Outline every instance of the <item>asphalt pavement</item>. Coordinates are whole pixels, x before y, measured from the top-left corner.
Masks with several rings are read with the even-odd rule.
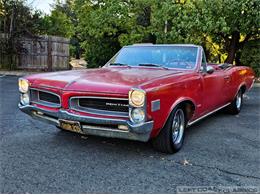
[[[157,152],[152,148],[151,144],[132,141],[91,136],[83,136],[68,132],[63,132],[50,125],[32,119],[20,111],[17,106],[19,99],[17,84],[18,76],[0,76],[0,193],[7,193],[176,193],[183,186],[243,187],[260,187],[260,86],[256,86],[246,95],[244,105],[240,114],[235,116],[219,112],[211,116],[191,127],[187,131],[185,143],[181,151],[173,155],[168,155]]]

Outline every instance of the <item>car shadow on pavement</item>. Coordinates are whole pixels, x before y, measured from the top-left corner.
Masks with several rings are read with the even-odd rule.
[[[105,151],[109,153],[121,154],[122,152],[127,154],[131,153],[133,154],[149,156],[150,155],[156,155],[160,157],[167,156],[167,154],[159,152],[153,149],[151,141],[147,142],[143,142],[127,140],[124,139],[110,138],[88,135],[82,135],[75,133],[63,130],[57,129],[57,133],[54,134],[57,135],[53,137],[56,141],[60,141],[62,138],[62,142],[67,142],[77,151],[77,147],[84,148],[90,152],[91,150],[95,150],[95,152],[103,152]],[[186,131],[186,135],[185,142],[183,148],[187,149],[192,146],[191,140],[188,138],[195,136],[199,139],[207,139],[207,134],[205,135],[203,131],[205,130],[202,128],[208,125],[210,129],[211,124],[216,118],[225,116],[224,112],[220,111],[202,120],[190,127]],[[183,151],[181,150],[178,152],[180,153]]]
[[[127,153],[144,154],[150,154],[154,153],[151,142],[146,142],[148,143],[129,140],[113,138],[109,138],[96,136],[92,135],[82,135],[75,133],[63,130],[56,130],[58,131],[56,134],[56,139],[61,139],[70,140],[70,144],[74,147],[84,147],[88,150],[94,149],[99,151],[100,152],[108,149],[109,151],[122,153],[121,152],[123,151]],[[73,140],[71,143],[71,138],[73,138]]]

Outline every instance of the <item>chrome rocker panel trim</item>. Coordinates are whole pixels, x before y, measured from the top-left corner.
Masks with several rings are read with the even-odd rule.
[[[187,127],[191,126],[196,123],[205,118],[208,116],[210,116],[210,115],[215,113],[220,110],[226,107],[232,103],[228,103],[224,105],[208,113],[207,113],[204,115],[192,121],[188,122]]]
[[[59,119],[69,120],[74,121],[78,121],[84,123],[90,123],[95,126],[82,125],[82,130],[84,134],[94,135],[115,138],[119,138],[133,140],[141,141],[145,142],[149,140],[151,132],[153,128],[153,121],[150,121],[139,124],[134,124],[130,121],[126,120],[114,119],[100,118],[87,116],[83,116],[77,115],[61,109],[57,112],[53,112],[49,111],[30,105],[23,105],[19,104],[18,106],[20,110],[34,118],[46,123],[53,124],[51,125],[59,126]],[[102,128],[98,127],[98,124],[103,125],[125,125],[128,127],[128,131],[118,129],[106,128],[107,127]],[[44,115],[37,114],[37,111],[43,113]]]

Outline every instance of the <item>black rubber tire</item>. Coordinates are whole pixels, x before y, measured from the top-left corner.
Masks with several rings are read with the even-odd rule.
[[[243,104],[243,91],[240,89],[237,94],[235,98],[227,108],[227,112],[230,114],[236,115],[239,114],[242,108]],[[239,98],[240,95],[241,99],[241,103],[239,107],[238,108],[236,101],[237,103],[237,99]]]
[[[185,135],[186,123],[186,118],[184,110],[179,106],[172,111],[172,112],[167,120],[166,124],[165,125],[161,130],[157,137],[152,140],[152,144],[154,148],[158,151],[165,153],[172,154],[177,152],[182,148],[184,140]],[[172,133],[172,125],[173,119],[175,114],[178,109],[182,109],[182,110],[184,114],[185,123],[184,126],[184,132],[181,140],[178,144],[174,144],[173,142]]]

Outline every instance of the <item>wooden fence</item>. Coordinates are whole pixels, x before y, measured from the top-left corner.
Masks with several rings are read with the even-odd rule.
[[[17,69],[36,70],[43,70],[47,71],[58,70],[64,70],[69,69],[69,40],[65,38],[52,36],[40,36],[36,39],[28,38],[23,38],[19,39],[20,46],[22,49],[17,56],[11,56],[0,48],[0,68],[2,64],[9,67],[13,64]],[[3,35],[2,38],[3,40]]]

